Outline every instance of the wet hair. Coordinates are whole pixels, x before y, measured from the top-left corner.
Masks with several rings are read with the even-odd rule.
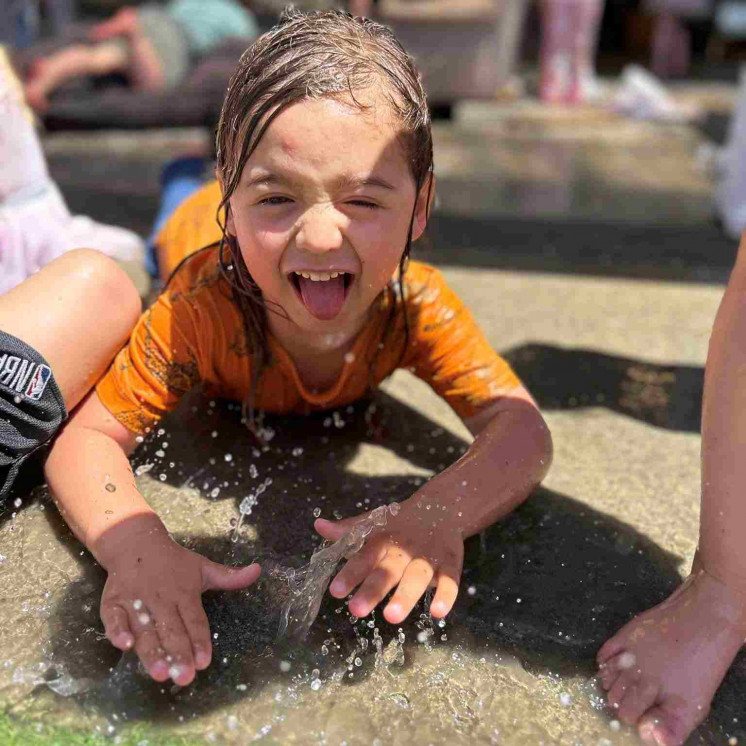
[[[222,234],[219,251],[221,270],[243,315],[248,347],[254,361],[248,408],[249,425],[254,425],[253,401],[261,374],[269,361],[267,306],[259,288],[244,261],[235,237],[226,230],[230,208],[229,200],[239,184],[244,167],[270,125],[282,111],[300,101],[325,98],[337,98],[363,110],[369,107],[358,100],[357,94],[370,88],[384,96],[399,127],[399,139],[419,195],[431,172],[433,163],[430,115],[422,82],[414,61],[386,26],[339,11],[305,12],[290,8],[284,11],[277,25],[258,39],[242,56],[228,87],[217,131],[217,172],[224,193],[217,215]],[[404,295],[402,282],[411,249],[411,235],[417,202],[416,198],[406,242],[402,249],[398,278],[383,291],[391,295],[389,329],[397,309],[397,293],[403,305]]]

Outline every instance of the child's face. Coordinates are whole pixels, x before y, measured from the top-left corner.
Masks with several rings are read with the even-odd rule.
[[[387,102],[373,93],[360,95],[374,109],[365,111],[332,99],[308,100],[289,107],[276,118],[245,166],[240,183],[230,199],[231,215],[227,229],[236,235],[244,260],[268,303],[277,303],[287,312],[289,322],[270,313],[270,323],[277,334],[301,334],[309,342],[314,334],[341,341],[360,329],[368,309],[395,272],[404,249],[416,196],[415,184]],[[417,239],[425,228],[427,188],[418,198],[412,238]]]

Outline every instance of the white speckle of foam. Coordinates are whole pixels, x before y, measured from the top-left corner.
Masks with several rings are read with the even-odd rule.
[[[146,613],[142,613],[138,615],[138,620],[141,625],[146,625],[150,622],[150,618],[148,614]]]
[[[285,673],[289,672],[291,668],[291,664],[289,661],[285,660],[281,660],[279,664],[280,671],[284,673]]]
[[[621,727],[621,722],[620,724],[619,720],[614,719],[610,721],[609,726],[612,731],[616,732],[620,731]]]
[[[142,608],[143,604],[142,600],[140,599],[135,599],[133,602],[133,608],[137,611],[138,611]]]
[[[566,692],[564,692],[559,695],[559,700],[562,707],[569,707],[572,702],[572,698],[570,694]]]

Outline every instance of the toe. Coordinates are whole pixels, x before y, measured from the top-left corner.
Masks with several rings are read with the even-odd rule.
[[[621,653],[624,649],[624,642],[621,635],[617,634],[605,642],[599,650],[596,656],[596,660],[598,664],[602,664]]]
[[[636,724],[643,714],[651,708],[654,704],[659,691],[659,686],[657,682],[641,680],[633,683],[626,692],[621,702],[617,711],[620,720],[626,724],[631,725]]]
[[[665,702],[657,706],[649,709],[640,720],[638,728],[641,739],[644,743],[656,746],[682,746],[690,734],[704,719],[710,708],[700,708],[695,705],[684,707],[673,707]]]

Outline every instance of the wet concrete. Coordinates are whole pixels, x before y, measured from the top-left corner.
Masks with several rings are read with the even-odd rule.
[[[697,133],[639,126],[541,120],[531,108],[508,128],[504,112],[477,107],[450,130],[439,129],[442,229],[436,228],[427,258],[442,266],[451,285],[468,302],[495,347],[506,354],[543,406],[555,443],[555,462],[546,483],[515,513],[468,543],[461,595],[443,630],[417,614],[401,627],[406,639],[375,614],[388,662],[376,668],[369,620],[350,621],[343,604],[327,596],[306,645],[276,644],[279,588],[266,580],[246,592],[205,597],[216,645],[215,663],[187,690],[152,684],[101,638],[97,609],[104,576],[65,528],[44,495],[24,496],[20,509],[10,505],[0,518],[0,582],[5,634],[0,644],[0,704],[7,710],[47,722],[122,732],[130,722],[146,722],[172,733],[225,743],[372,744],[633,744],[636,736],[606,714],[591,660],[601,642],[631,616],[666,596],[689,568],[697,536],[699,488],[699,402],[708,335],[734,248],[709,221],[710,186],[692,165]],[[401,372],[374,399],[333,416],[268,421],[277,432],[265,451],[242,429],[235,406],[193,398],[135,456],[135,465],[154,464],[138,481],[177,539],[217,560],[239,563],[256,558],[300,565],[318,543],[311,526],[315,507],[326,517],[349,515],[406,497],[466,448],[469,436],[450,409],[417,380]],[[124,217],[129,193],[144,224],[159,158],[132,152],[121,156],[120,193],[93,199],[97,180],[80,178],[81,155],[67,140],[51,144],[52,163],[74,188],[71,199]],[[517,190],[472,185],[480,200],[455,200],[480,154],[508,162],[516,151],[515,171],[541,197],[563,181],[574,195],[559,212],[537,197],[530,213],[516,218]],[[730,671],[710,716],[689,743],[720,744],[745,736],[746,661],[742,655]],[[574,148],[590,166],[581,179],[556,173],[536,139]],[[240,501],[268,477],[272,478],[235,544],[230,540]],[[649,189],[636,183],[653,141],[668,153],[661,161],[667,170]],[[604,148],[630,167],[613,182],[600,156]],[[601,184],[612,197],[590,207],[584,197]],[[508,180],[508,166],[483,168],[493,181]],[[459,153],[472,139],[475,150],[465,167]],[[539,155],[527,160],[520,141]],[[165,440],[165,457],[154,455]]]

